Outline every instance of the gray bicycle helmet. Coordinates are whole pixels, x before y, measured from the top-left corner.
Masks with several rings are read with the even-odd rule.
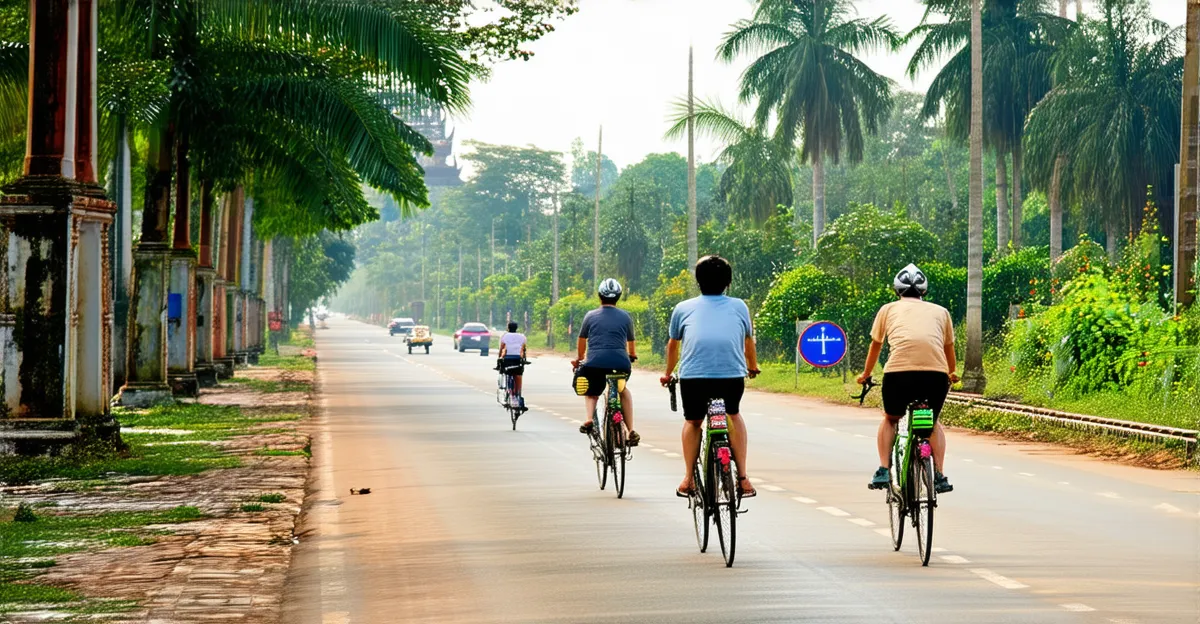
[[[898,296],[919,296],[923,297],[927,292],[928,288],[928,281],[926,275],[915,265],[910,263],[899,272],[896,275],[893,282],[893,289]]]
[[[606,278],[598,285],[598,294],[606,299],[619,297],[622,293],[622,287],[617,280],[610,278]]]

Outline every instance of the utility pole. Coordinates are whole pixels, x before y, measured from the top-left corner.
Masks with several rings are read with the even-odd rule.
[[[437,262],[436,276],[437,282],[435,288],[435,310],[434,321],[436,326],[441,327],[441,323],[442,303],[440,298],[441,276],[441,257],[439,254]]]
[[[688,61],[688,116],[687,125],[688,147],[688,170],[687,174],[688,194],[688,228],[687,232],[688,270],[693,270],[698,259],[697,224],[697,199],[695,161],[695,135],[694,98],[693,50],[690,45]]]
[[[1194,271],[1197,257],[1197,218],[1200,211],[1200,182],[1198,178],[1197,148],[1200,144],[1198,110],[1200,106],[1200,92],[1197,81],[1200,70],[1200,0],[1187,0],[1187,12],[1183,74],[1180,164],[1177,177],[1178,181],[1177,213],[1175,227],[1175,305],[1190,305],[1194,298],[1192,293],[1196,286]]]
[[[596,161],[595,188],[594,218],[593,237],[593,282],[599,284],[599,221],[603,154],[602,149],[602,125],[599,131],[598,145]]]
[[[554,198],[552,220],[553,240],[551,305],[553,305],[558,301],[559,295],[559,239],[558,222],[560,196],[556,191]]]
[[[424,303],[426,296],[425,288],[426,284],[426,266],[425,262],[426,258],[426,229],[422,223],[421,226],[421,299]]]
[[[462,245],[460,241],[458,252],[458,287],[456,293],[456,326],[460,326],[462,322],[461,309],[462,283],[463,274],[462,251]]]
[[[495,275],[495,226],[496,220],[494,217],[491,224],[490,252],[491,256],[490,275]]]

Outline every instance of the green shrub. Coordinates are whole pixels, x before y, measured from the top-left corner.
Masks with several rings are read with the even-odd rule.
[[[934,261],[920,265],[921,270],[926,274],[929,285],[928,293],[925,299],[944,307],[950,312],[953,320],[957,323],[965,319],[966,305],[966,290],[967,272],[966,268],[955,267],[941,262]]]
[[[1049,304],[1051,300],[1050,285],[1050,272],[1048,248],[1028,247],[998,258],[984,268],[982,300],[983,306],[983,326],[986,332],[1001,333],[1010,314],[1010,306],[1024,306],[1038,304]]]
[[[668,339],[670,315],[677,304],[689,297],[689,290],[693,283],[693,279],[689,271],[683,270],[670,279],[660,278],[658,286],[651,296],[649,303],[649,313],[651,317],[652,330],[650,336],[651,340],[652,352],[662,354]]]
[[[919,266],[935,257],[938,239],[919,224],[896,212],[882,211],[870,204],[851,206],[850,211],[835,219],[818,241],[814,264],[827,273],[846,277],[859,292],[869,292],[884,284],[891,284],[893,276],[907,264],[914,263]]]
[[[1112,270],[1104,247],[1093,241],[1084,233],[1076,245],[1065,252],[1055,264],[1052,273],[1052,284],[1053,294],[1060,294],[1069,282],[1083,274],[1095,270],[1106,277]]]
[[[759,350],[764,358],[790,357],[796,341],[795,323],[797,319],[805,320],[814,318],[814,314],[828,306],[844,305],[853,300],[850,281],[840,276],[831,275],[812,265],[803,265],[780,274],[775,280],[755,318],[756,332]]]

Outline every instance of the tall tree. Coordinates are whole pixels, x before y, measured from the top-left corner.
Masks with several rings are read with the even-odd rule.
[[[1073,38],[1059,60],[1066,65],[1065,76],[1033,110],[1027,124],[1027,140],[1031,163],[1045,172],[1051,172],[1058,153],[1071,155],[1063,173],[1070,178],[1073,194],[1101,206],[1110,256],[1116,257],[1122,233],[1140,227],[1140,212],[1148,184],[1167,198],[1179,149],[1179,127],[1182,81],[1182,61],[1178,45],[1181,32],[1151,17],[1145,4],[1127,0],[1104,0],[1099,3],[1100,18],[1083,20],[1079,35]]]
[[[844,152],[852,164],[863,160],[863,131],[874,133],[891,110],[893,82],[872,70],[855,55],[879,49],[895,49],[900,39],[885,16],[871,20],[852,18],[853,5],[845,0],[760,0],[752,19],[737,21],[718,47],[718,56],[728,62],[746,53],[758,55],[742,74],[739,95],[745,103],[756,99],[755,124],[765,128],[774,115],[777,120],[776,135],[782,143],[790,145],[800,138],[800,159],[813,165],[813,244],[824,230],[825,211],[824,178],[826,159],[837,164]]]
[[[967,341],[964,364],[963,387],[968,392],[982,393],[986,385],[983,363],[982,318],[982,299],[983,273],[982,269],[983,223],[982,207],[983,199],[982,161],[983,139],[983,77],[981,0],[970,0],[970,48],[969,57],[971,101],[969,119],[970,164],[967,302]]]

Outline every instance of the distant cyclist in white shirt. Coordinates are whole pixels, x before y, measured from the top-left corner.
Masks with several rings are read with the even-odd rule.
[[[527,354],[527,341],[526,336],[518,332],[518,324],[510,321],[507,326],[508,331],[500,337],[500,370],[505,371],[514,376],[514,388],[520,409],[527,410],[522,392],[523,363]]]

